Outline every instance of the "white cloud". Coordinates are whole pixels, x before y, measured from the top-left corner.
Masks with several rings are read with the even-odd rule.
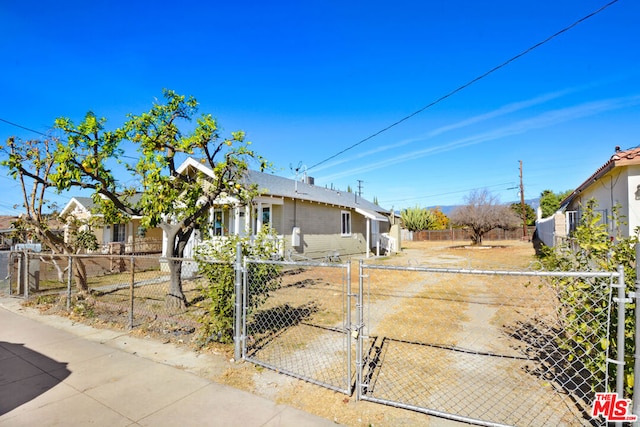
[[[402,140],[398,142],[374,148],[365,152],[360,153],[350,157],[322,165],[314,169],[317,171],[328,169],[346,163],[350,163],[356,160],[371,156],[379,153],[426,140],[438,136],[447,132],[455,130],[486,121],[503,116],[534,106],[542,104],[579,90],[578,88],[570,88],[563,90],[549,93],[538,96],[528,100],[508,104],[493,111],[466,119],[453,124],[440,127],[419,136]]]
[[[609,111],[634,106],[640,104],[640,95],[589,102],[566,108],[548,111],[537,116],[527,119],[490,131],[455,140],[445,144],[437,145],[387,158],[334,174],[322,177],[323,181],[329,182],[353,175],[361,174],[393,165],[439,153],[455,150],[461,148],[528,132],[532,130],[548,127],[576,119],[592,116]],[[499,115],[503,115],[523,108],[527,105],[534,105],[536,99],[537,103],[544,102],[542,98],[551,99],[551,95],[535,98],[529,101],[509,105],[490,113],[469,119],[459,123],[477,123]],[[417,138],[386,146],[392,148],[406,145],[410,142],[431,138],[434,132],[444,133],[437,129],[428,134],[426,138]],[[448,130],[461,127],[456,124],[448,126]],[[379,149],[375,152],[384,151]]]

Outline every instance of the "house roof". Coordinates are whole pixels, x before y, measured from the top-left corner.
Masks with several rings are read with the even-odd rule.
[[[249,170],[245,182],[258,185],[259,192],[263,195],[288,198],[338,206],[347,208],[358,209],[368,213],[370,218],[378,220],[387,220],[379,214],[388,214],[388,211],[373,203],[353,193],[325,188],[308,183],[257,171]],[[206,166],[192,158],[188,158],[177,170],[182,174],[188,167],[192,167],[212,177],[214,172]]]
[[[77,207],[79,207],[83,210],[90,214],[97,207],[92,198],[90,197],[84,197],[76,196],[71,199],[65,206],[60,213],[60,217],[64,217],[69,214]],[[142,194],[138,193],[131,198],[131,202],[136,203],[140,200]]]
[[[18,220],[18,216],[0,216],[0,232],[8,232],[13,230],[13,228],[12,223],[17,220]]]
[[[93,200],[89,197],[81,197],[77,196],[72,198],[65,206],[60,213],[60,216],[63,217],[67,215],[73,211],[75,207],[79,207],[84,210],[86,210],[89,214],[95,206]]]
[[[561,210],[565,209],[573,200],[577,196],[599,179],[615,168],[620,167],[640,164],[640,146],[631,149],[622,151],[617,146],[615,152],[607,162],[599,168],[586,180],[561,202]]]
[[[331,189],[304,182],[269,174],[251,170],[248,174],[247,181],[258,186],[259,193],[266,195],[277,196],[313,202],[329,204],[356,209],[357,208],[372,212],[388,213],[379,206],[353,193]]]
[[[7,233],[15,231],[15,229],[12,223],[17,221],[21,218],[17,216],[0,216],[0,233]],[[47,219],[48,227],[52,230],[60,230],[63,228],[64,224],[57,220],[56,218],[51,217]]]

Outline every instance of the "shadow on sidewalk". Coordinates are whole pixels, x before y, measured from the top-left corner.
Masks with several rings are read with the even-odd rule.
[[[51,389],[64,380],[71,373],[67,368],[67,363],[58,362],[21,344],[0,341],[0,416],[30,401]],[[50,373],[55,372],[55,377]]]

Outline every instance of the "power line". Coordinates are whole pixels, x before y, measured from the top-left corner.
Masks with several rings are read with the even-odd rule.
[[[48,137],[50,135],[45,134],[45,133],[35,130],[7,120],[0,118],[0,121],[8,124],[37,134]]]
[[[444,193],[418,196],[408,198],[387,200],[381,200],[380,202],[382,203],[399,202],[422,199],[433,197],[444,196],[472,191],[487,188],[498,187],[513,184],[513,182],[508,182],[504,183],[496,184],[488,186],[484,186],[480,188],[473,188],[462,190],[452,191]],[[518,188],[519,187],[511,187],[504,189],[506,190]]]
[[[307,170],[312,169],[331,160],[373,138],[383,133],[417,115],[457,93],[504,67],[548,42],[578,25],[584,21],[598,14],[619,1],[613,0],[612,1],[557,32],[523,51],[504,62],[440,97],[421,108],[380,130],[348,147],[329,157],[309,167]]]
[[[7,120],[0,117],[0,121],[19,128],[38,134],[46,137],[50,137],[50,135],[21,125]],[[134,160],[138,160],[137,158],[130,156],[123,155],[119,157],[121,157],[130,159]]]

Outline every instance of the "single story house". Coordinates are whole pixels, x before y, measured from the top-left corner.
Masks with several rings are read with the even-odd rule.
[[[186,258],[192,254],[192,246],[207,233],[211,237],[231,235],[253,235],[267,224],[275,230],[281,243],[282,255],[287,259],[327,259],[367,254],[397,252],[400,247],[400,227],[392,213],[353,193],[315,186],[312,177],[300,181],[265,173],[249,170],[244,179],[244,185],[256,184],[260,194],[247,204],[228,198],[219,201],[210,211],[210,230],[201,231],[185,252]],[[193,158],[189,158],[178,167],[178,173],[193,174],[200,172],[213,178],[213,171]]]
[[[96,236],[99,246],[98,252],[103,253],[160,253],[162,246],[162,231],[159,227],[143,230],[141,226],[141,217],[133,217],[125,224],[103,224],[98,219],[96,222],[95,205],[91,197],[73,197],[61,211],[60,216],[65,222],[65,239],[68,239],[74,222],[79,222],[81,228],[90,228]]]
[[[627,224],[621,224],[620,232],[625,236],[631,235],[640,225],[640,147],[623,151],[616,147],[615,152],[608,161],[597,170],[561,202],[561,207],[554,215],[548,218],[539,218],[536,224],[538,236],[546,246],[553,246],[571,234],[579,222],[581,216],[582,208],[588,200],[595,199],[598,205],[597,210],[601,212],[603,220],[611,227],[609,220],[614,205],[620,207],[619,213],[624,219]],[[613,236],[614,230],[610,230]]]

